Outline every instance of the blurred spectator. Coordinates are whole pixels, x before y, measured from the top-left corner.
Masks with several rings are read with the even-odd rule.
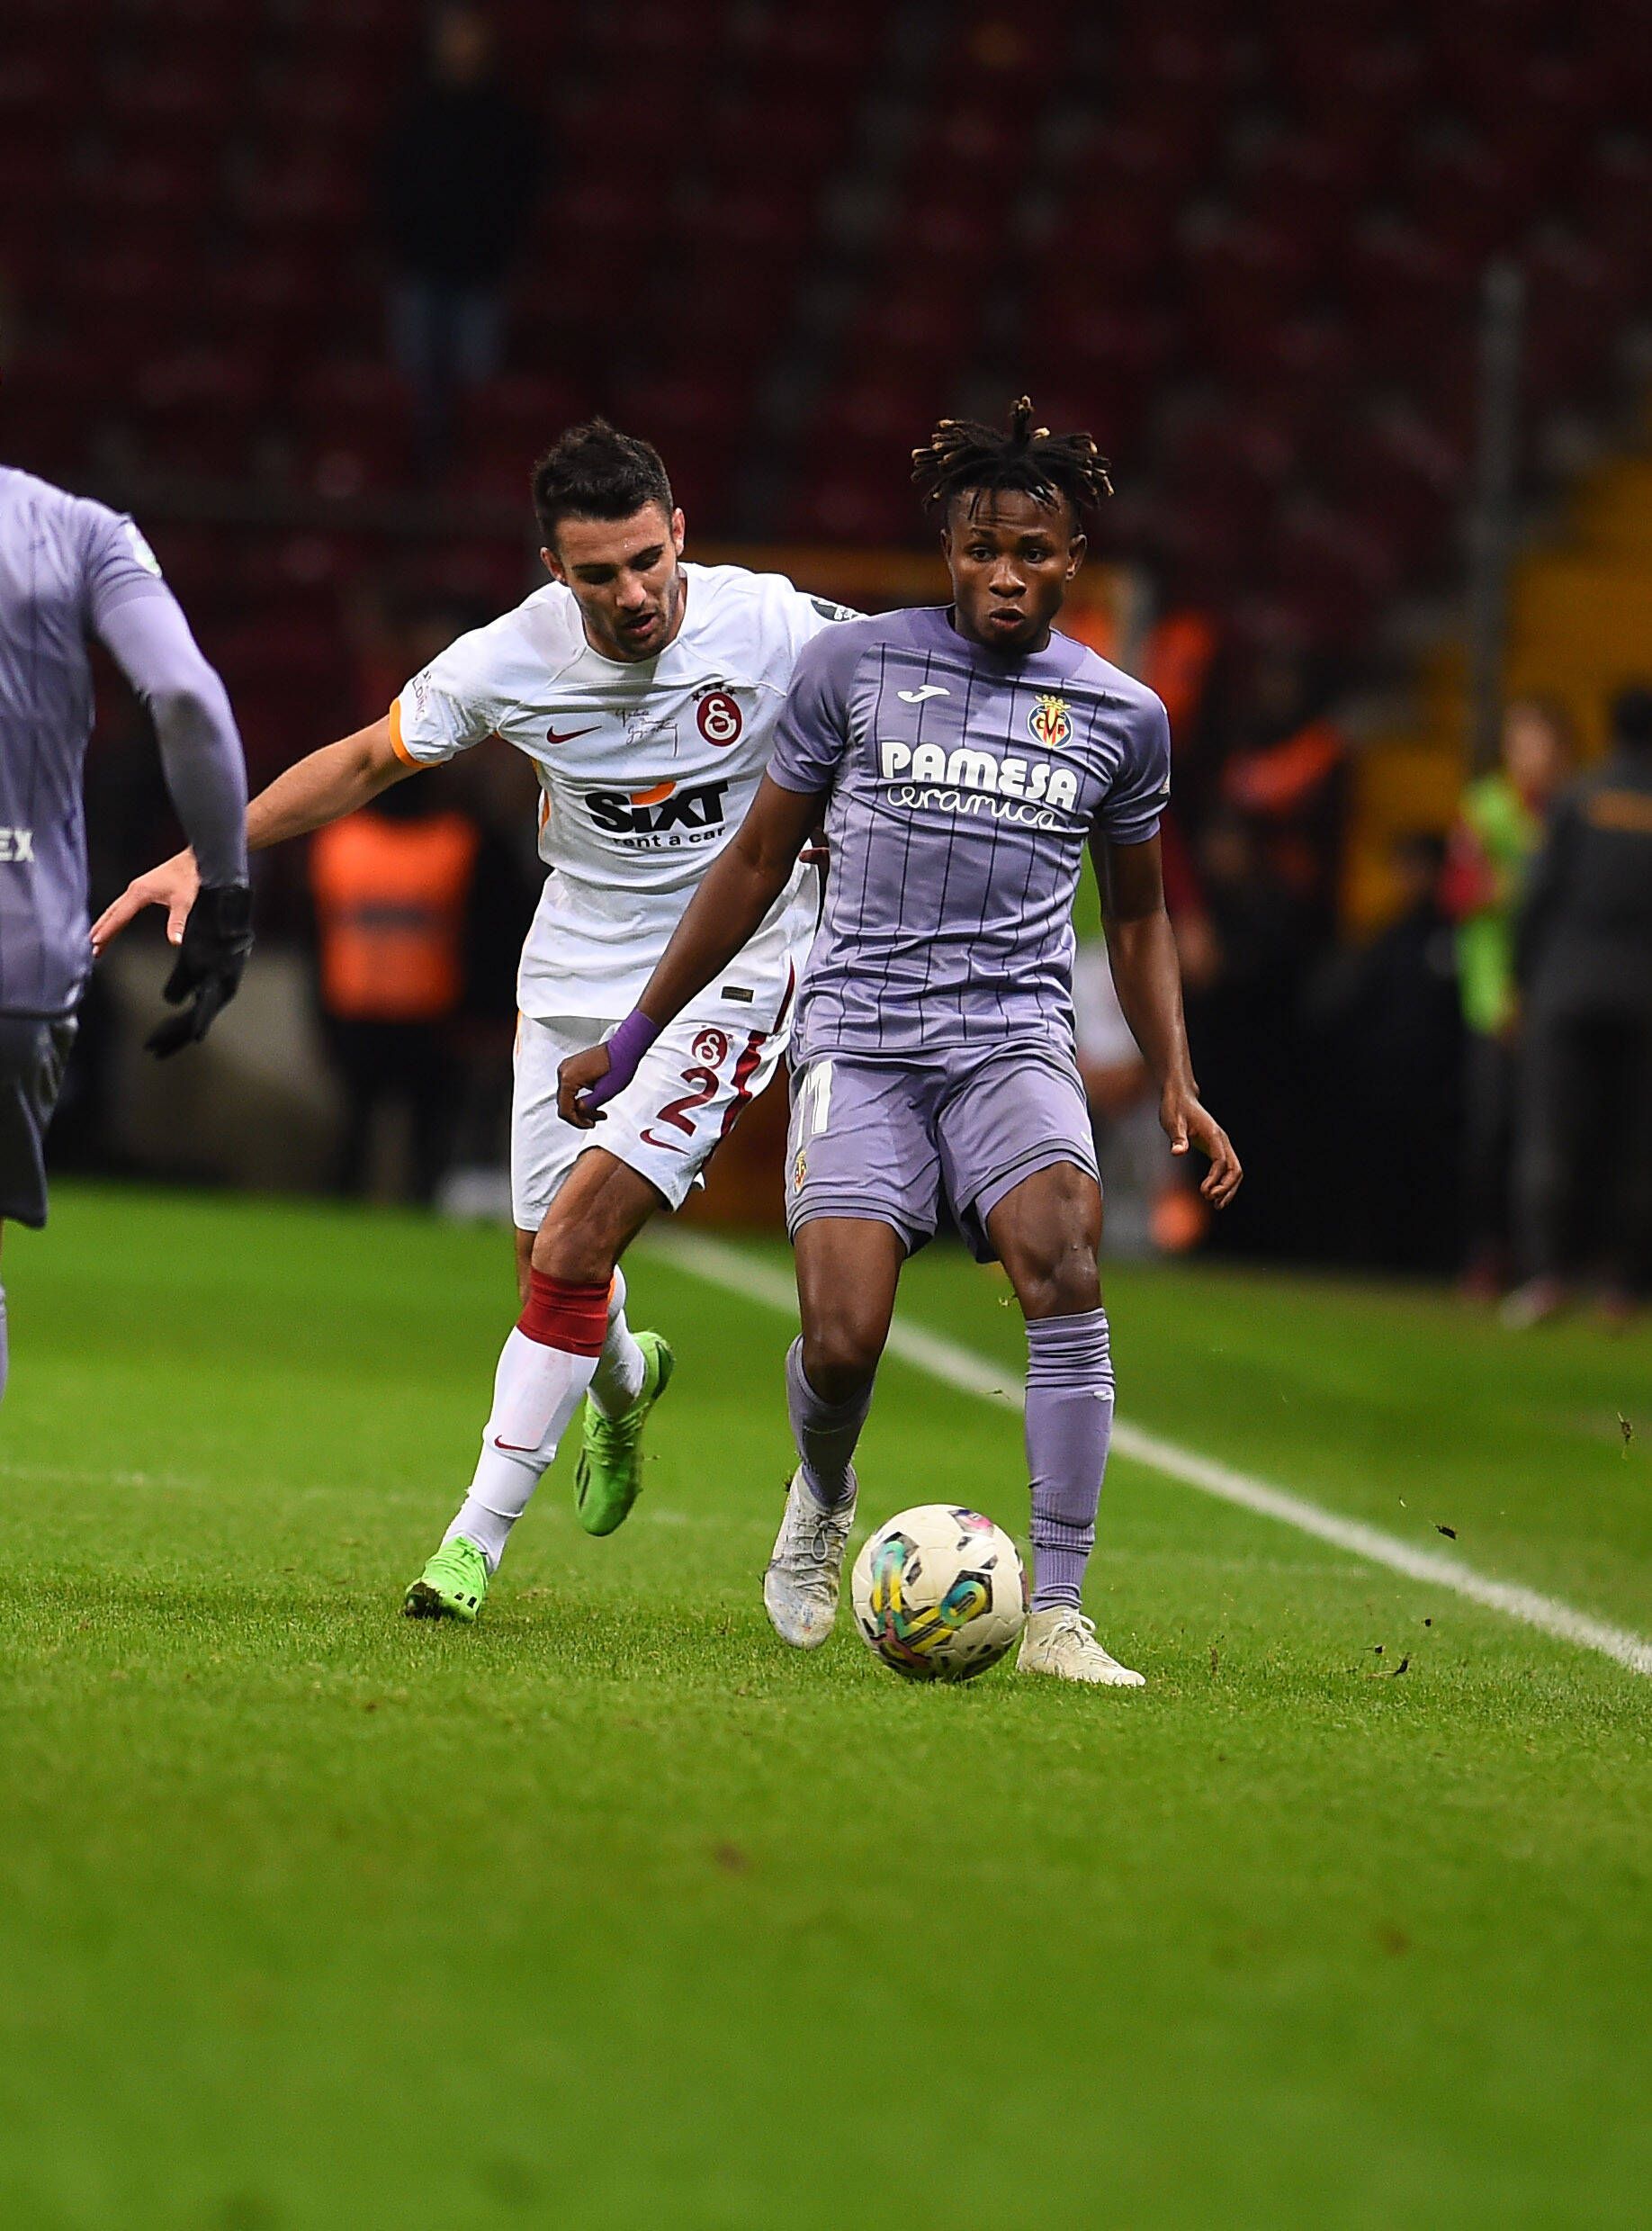
[[[449,1041],[449,1028],[463,993],[466,922],[480,839],[472,820],[446,803],[442,782],[428,774],[395,785],[370,807],[319,830],[310,843],[309,867],[315,911],[319,995],[328,1047],[346,1095],[346,1118],[338,1173],[341,1191],[368,1191],[380,1116],[394,1109],[404,1116],[410,1143],[410,1193],[421,1201],[430,1200],[446,1165],[460,1084]]]
[[[1322,1192],[1318,1220],[1336,1235],[1337,1252],[1357,1260],[1406,1272],[1448,1268],[1455,1247],[1455,1172],[1448,1143],[1457,1136],[1461,1034],[1450,925],[1438,902],[1444,843],[1431,832],[1403,835],[1393,846],[1392,867],[1403,900],[1396,919],[1369,944],[1334,953],[1317,970],[1306,999],[1306,1020],[1315,1037],[1323,1101],[1314,1128],[1336,1157],[1336,1183]]]
[[[1222,802],[1251,821],[1272,878],[1298,899],[1314,931],[1327,934],[1334,922],[1339,875],[1345,752],[1341,733],[1323,708],[1324,689],[1302,660],[1274,649],[1255,659],[1239,694],[1236,717],[1221,767],[1219,790]]]
[[[1178,607],[1163,616],[1147,633],[1140,673],[1163,701],[1174,739],[1193,739],[1198,733],[1207,688],[1218,647],[1217,632],[1209,615],[1192,607]]]
[[[1524,1012],[1516,1140],[1515,1239],[1525,1282],[1504,1303],[1504,1321],[1516,1327],[1540,1323],[1564,1305],[1574,1268],[1592,1251],[1603,1267],[1608,1313],[1622,1316],[1647,1276],[1652,1245],[1652,688],[1624,690],[1612,707],[1611,755],[1557,799],[1545,843],[1531,867],[1517,930],[1516,965]]]
[[[1090,940],[1078,946],[1073,974],[1078,1066],[1090,1107],[1094,1140],[1104,1189],[1106,1250],[1112,1258],[1137,1259],[1162,1248],[1190,1245],[1204,1224],[1196,1195],[1183,1195],[1176,1183],[1174,1164],[1158,1117],[1159,1095],[1119,1004],[1103,940]],[[1191,1224],[1181,1206],[1185,1198],[1192,1210]]]
[[[1503,722],[1500,768],[1470,782],[1459,804],[1440,888],[1443,910],[1457,924],[1457,967],[1466,1039],[1463,1080],[1465,1156],[1464,1204],[1467,1247],[1463,1290],[1476,1299],[1491,1300],[1499,1291],[1506,1272],[1510,1176],[1516,1069],[1517,1003],[1513,966],[1513,927],[1527,870],[1542,841],[1547,813],[1572,758],[1570,731],[1558,707],[1526,698],[1509,705]]]
[[[1310,1240],[1304,1217],[1303,1156],[1315,1143],[1303,1136],[1299,1093],[1291,1087],[1301,1061],[1296,1009],[1307,941],[1303,903],[1270,869],[1259,834],[1246,816],[1224,807],[1198,833],[1194,864],[1204,903],[1194,943],[1187,917],[1178,919],[1178,938],[1199,964],[1183,971],[1190,1044],[1202,1095],[1220,1114],[1246,1168],[1245,1186],[1233,1205],[1211,1228],[1211,1245],[1240,1253],[1261,1243],[1275,1252],[1299,1252]]]
[[[520,753],[502,747],[471,753],[461,774],[467,805],[481,834],[467,922],[464,989],[453,1031],[453,1048],[463,1077],[453,1133],[453,1164],[438,1195],[438,1206],[509,1219],[508,1145],[516,1022],[516,978],[521,952],[546,876],[534,842],[541,791],[533,769]],[[450,1198],[454,1182],[462,1180],[460,1202]]]
[[[499,367],[503,339],[503,294],[510,266],[523,245],[543,157],[534,120],[506,92],[498,76],[492,28],[485,14],[467,4],[440,7],[432,22],[424,81],[400,105],[382,152],[381,188],[383,225],[391,265],[391,328],[393,356],[414,392],[422,461],[427,470],[438,470],[446,456],[456,393],[490,379]]]

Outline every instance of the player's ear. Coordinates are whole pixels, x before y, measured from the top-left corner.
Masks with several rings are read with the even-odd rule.
[[[567,578],[564,569],[553,550],[548,547],[542,546],[540,555],[543,562],[552,579],[565,584]]]
[[[671,538],[676,554],[680,557],[684,548],[686,537],[686,520],[682,508],[678,507],[672,511],[670,521]]]
[[[1065,580],[1072,580],[1082,568],[1088,549],[1087,537],[1080,533],[1070,539],[1068,562],[1064,577]]]

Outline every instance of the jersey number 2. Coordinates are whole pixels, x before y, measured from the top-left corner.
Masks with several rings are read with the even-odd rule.
[[[714,1070],[696,1066],[682,1071],[683,1082],[697,1088],[667,1103],[660,1109],[653,1121],[669,1125],[690,1136],[694,1135],[695,1126],[687,1111],[699,1108],[714,1097],[720,1087],[720,1081]]]

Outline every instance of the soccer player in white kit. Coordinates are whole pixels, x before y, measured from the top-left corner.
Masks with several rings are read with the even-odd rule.
[[[817,920],[818,878],[802,860],[750,941],[651,1049],[612,1109],[599,1147],[556,1111],[559,1064],[630,1012],[705,870],[739,825],[763,775],[795,662],[804,643],[848,611],[800,591],[785,577],[683,562],[684,522],[657,452],[597,420],[568,431],[534,469],[534,494],[551,581],[503,617],[460,639],[409,682],[382,720],[289,768],[248,806],[247,847],[256,850],[340,818],[391,784],[498,734],[533,760],[541,785],[539,850],[550,871],[523,954],[511,1156],[521,1315],[504,1344],[476,1474],[444,1542],[406,1594],[409,1615],[475,1619],[509,1535],[579,1406],[587,1403],[577,1488],[580,1520],[592,1534],[608,1534],[626,1516],[641,1484],[641,1427],[671,1373],[671,1350],[660,1335],[630,1331],[620,1255],[660,1205],[679,1208],[716,1145],[772,1075],[786,1045],[797,975]],[[133,883],[93,929],[100,950],[148,903],[167,906],[169,935],[180,931],[197,878],[187,851]]]

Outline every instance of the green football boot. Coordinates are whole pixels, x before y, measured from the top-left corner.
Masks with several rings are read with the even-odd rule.
[[[473,1624],[487,1596],[489,1574],[482,1553],[466,1539],[456,1538],[440,1547],[406,1592],[402,1613],[408,1617],[452,1618],[466,1624]]]
[[[626,1519],[642,1485],[641,1444],[643,1425],[669,1383],[675,1365],[674,1351],[661,1335],[646,1329],[634,1336],[644,1357],[644,1383],[635,1401],[621,1415],[609,1418],[588,1396],[584,1411],[582,1447],[575,1469],[576,1507],[579,1523],[590,1535],[610,1534]]]

